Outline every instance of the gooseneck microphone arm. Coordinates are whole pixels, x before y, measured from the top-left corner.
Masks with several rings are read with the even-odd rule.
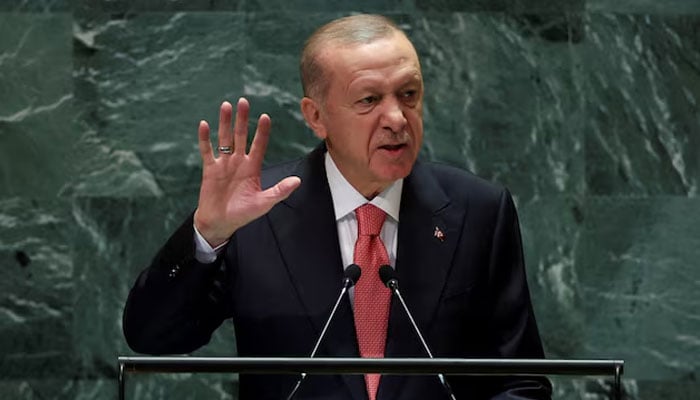
[[[334,306],[310,355],[310,359],[314,357],[329,326],[345,293],[356,284],[361,274],[361,268],[356,264],[351,264],[344,270],[343,286]]]
[[[352,264],[344,269],[343,285],[339,295],[331,312],[320,334],[310,355],[310,359],[314,357],[340,304],[341,301],[346,292],[357,283],[361,274],[361,270],[359,266],[355,264]],[[286,400],[292,400],[304,379],[305,379],[307,375],[304,371],[300,376],[294,387],[288,396]]]
[[[402,296],[399,290],[398,279],[396,272],[390,265],[382,265],[379,270],[379,274],[382,281],[393,293],[399,300],[412,325],[426,352],[430,359],[434,358],[424,338]],[[451,400],[457,400],[450,386],[445,377],[441,372],[437,376],[446,392],[448,396]]]

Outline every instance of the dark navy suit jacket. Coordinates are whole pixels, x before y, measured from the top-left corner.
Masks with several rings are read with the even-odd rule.
[[[194,260],[192,216],[182,224],[136,281],[126,305],[123,321],[126,340],[134,351],[151,354],[188,353],[207,343],[213,331],[227,318],[233,319],[239,356],[308,356],[338,295],[341,285],[343,270],[333,206],[323,161],[325,149],[322,145],[305,158],[264,170],[261,183],[267,188],[288,175],[298,175],[303,183],[292,195],[263,216],[236,232],[215,263],[203,265]],[[544,356],[527,288],[517,214],[508,191],[459,169],[418,161],[405,181],[401,201],[396,268],[402,293],[435,357],[494,358],[539,358]],[[549,399],[551,387],[546,379],[524,378],[472,378],[452,376],[448,378],[458,399]],[[367,398],[362,375],[308,376],[296,398],[363,400]],[[446,398],[436,376],[386,376],[381,378],[378,400],[437,399]],[[350,301],[345,298],[316,356],[322,357],[359,356]],[[399,303],[392,300],[385,357],[425,357],[425,353]],[[241,375],[239,399],[284,399],[298,376]],[[435,235],[436,228],[444,235]]]

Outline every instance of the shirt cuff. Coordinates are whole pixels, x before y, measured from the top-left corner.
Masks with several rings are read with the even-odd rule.
[[[193,224],[194,231],[195,251],[195,258],[198,262],[202,263],[207,264],[214,262],[221,250],[228,242],[228,240],[214,248],[209,244]]]

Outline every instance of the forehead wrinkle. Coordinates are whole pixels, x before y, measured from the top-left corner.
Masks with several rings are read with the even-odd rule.
[[[422,88],[422,75],[420,62],[413,46],[407,38],[394,35],[367,43],[358,43],[346,44],[333,40],[324,43],[317,51],[316,56],[326,75],[327,81],[331,86],[340,83],[339,89],[347,93],[351,90],[369,89],[384,87],[388,84],[394,84],[404,85],[411,84],[414,79]],[[399,53],[388,59],[384,58],[374,59],[374,54],[377,50],[376,46],[387,41],[391,43],[390,51]],[[361,89],[354,89],[358,78],[363,81]],[[375,81],[367,83],[363,76],[364,72],[368,72],[368,78]]]
[[[397,54],[397,57],[393,60],[388,61],[384,59],[378,62],[387,62],[396,65],[406,62],[410,62],[419,65],[418,56],[411,42],[405,36],[396,34],[391,36],[380,38],[367,43],[345,43],[338,41],[330,41],[324,44],[324,46],[318,50],[318,55],[323,58],[328,58],[335,59],[344,57],[338,56],[348,50],[373,55],[376,50],[376,46],[380,46],[384,43],[390,43],[392,48],[388,51],[397,51],[397,48],[403,47],[403,49],[398,51],[408,50],[411,54],[407,56],[405,54]]]

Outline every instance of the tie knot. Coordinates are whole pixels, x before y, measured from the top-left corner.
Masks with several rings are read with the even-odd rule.
[[[357,208],[356,213],[358,224],[358,231],[359,235],[379,236],[380,232],[386,217],[386,213],[379,208],[371,204],[367,203]]]

